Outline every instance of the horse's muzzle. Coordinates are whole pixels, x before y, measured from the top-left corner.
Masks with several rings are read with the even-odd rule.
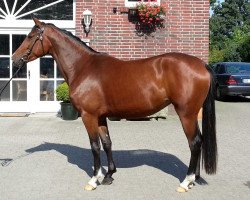
[[[13,67],[15,67],[20,68],[24,66],[26,62],[24,59],[25,58],[21,58],[17,60],[13,60]]]

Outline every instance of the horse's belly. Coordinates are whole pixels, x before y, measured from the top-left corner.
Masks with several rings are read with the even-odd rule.
[[[123,99],[123,100],[113,104],[110,111],[109,115],[124,118],[130,118],[145,117],[153,114],[159,111],[165,107],[170,104],[170,102],[168,98],[160,96],[155,95],[149,98],[149,97],[142,96],[144,97],[138,97],[136,94],[134,97],[128,98]]]

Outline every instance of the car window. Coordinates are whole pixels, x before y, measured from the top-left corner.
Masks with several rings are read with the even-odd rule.
[[[227,65],[227,72],[230,73],[250,73],[250,65],[245,64],[241,64],[241,63],[239,64],[233,64]]]
[[[218,74],[222,74],[225,73],[225,69],[224,65],[218,65]]]
[[[215,73],[219,72],[218,71],[218,65],[213,65],[213,68],[212,68]]]
[[[234,66],[230,65],[232,66],[227,66],[227,72],[230,73],[239,73],[240,72],[240,68],[236,66]]]

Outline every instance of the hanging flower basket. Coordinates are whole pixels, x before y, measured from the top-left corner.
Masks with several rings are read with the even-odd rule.
[[[136,8],[138,12],[138,20],[136,24],[136,30],[138,34],[145,35],[149,35],[153,32],[154,32],[158,29],[160,29],[164,27],[163,22],[166,14],[165,7],[156,5],[156,4],[143,3],[139,3]]]

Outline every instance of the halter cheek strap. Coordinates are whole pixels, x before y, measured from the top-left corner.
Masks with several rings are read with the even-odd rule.
[[[32,43],[31,48],[28,48],[28,50],[26,54],[21,58],[22,61],[27,62],[28,62],[28,58],[31,54],[34,47],[37,41],[40,40],[42,47],[43,52],[44,56],[45,54],[43,43],[43,33],[45,29],[45,25],[44,25],[40,28],[36,27],[38,28],[36,28],[38,32],[38,34],[34,40],[33,45]]]

